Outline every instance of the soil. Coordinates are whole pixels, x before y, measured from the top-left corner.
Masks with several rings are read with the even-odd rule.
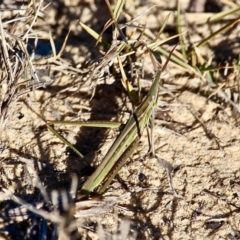
[[[78,228],[83,239],[100,239],[100,230],[112,234],[125,221],[125,232],[129,226],[129,239],[240,239],[240,194],[239,151],[240,147],[239,102],[233,100],[239,94],[238,90],[230,86],[231,80],[239,83],[239,72],[234,71],[219,75],[219,84],[225,83],[224,88],[216,91],[218,86],[210,81],[208,75],[202,78],[170,62],[166,71],[162,74],[153,132],[156,153],[159,159],[147,155],[149,148],[147,132],[143,132],[139,146],[132,156],[123,167],[107,192],[108,196],[123,196],[109,212],[87,218],[78,217]],[[78,176],[79,188],[88,174],[86,163],[71,151],[55,136],[47,128],[44,120],[105,120],[125,123],[130,116],[132,107],[121,83],[111,78],[101,82],[96,88],[94,98],[88,87],[79,89],[72,85],[72,78],[66,74],[57,75],[52,84],[24,95],[8,109],[8,113],[1,136],[0,154],[1,164],[1,188],[6,189],[20,197],[34,203],[41,194],[36,190],[34,181],[40,181],[49,194],[55,189],[69,189],[73,173]],[[72,66],[80,65],[89,60],[100,58],[99,47],[95,47],[96,41],[83,30],[79,24],[79,20],[97,32],[101,32],[109,17],[104,1],[79,1],[63,0],[53,2],[45,13],[44,24],[39,22],[37,27],[45,32],[50,30],[57,45],[61,45],[70,27],[71,31],[62,58],[66,59]],[[159,4],[139,17],[139,23],[145,25],[147,35],[157,34],[167,15],[171,13],[166,28],[161,36],[163,39],[176,34],[176,1],[127,1],[127,8],[121,21],[128,21],[142,13],[155,4]],[[118,134],[117,130],[80,128],[76,126],[55,125],[56,129],[82,152],[86,159],[96,166],[104,156]],[[222,1],[198,1],[195,6],[187,1],[179,1],[183,13],[187,23],[183,30],[187,28],[186,43],[195,45],[214,31],[223,26],[224,22],[218,22],[214,25],[202,24],[210,16],[230,7]],[[210,43],[199,49],[201,55],[208,59],[212,58],[213,65],[217,66],[236,58],[240,50],[237,41],[239,26],[220,35]],[[153,78],[153,70],[147,59],[145,67],[145,78],[141,79],[142,95],[145,96]],[[170,51],[178,41],[172,40],[163,45]],[[111,39],[110,29],[104,36]],[[162,55],[162,61],[167,60]],[[122,239],[118,232],[118,239]]]

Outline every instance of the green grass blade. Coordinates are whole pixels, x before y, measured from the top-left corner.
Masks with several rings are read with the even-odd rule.
[[[113,14],[115,20],[116,22],[119,17],[122,11],[123,7],[125,3],[125,0],[118,0],[115,8]]]
[[[56,136],[64,143],[76,153],[80,158],[84,159],[84,157],[71,143],[57,132],[57,131],[48,124],[46,124],[48,129]]]
[[[96,32],[92,29],[88,27],[88,26],[83,23],[79,21],[80,26],[94,38],[97,40],[99,41],[97,42],[101,42],[107,45],[108,47],[110,44]]]
[[[123,124],[115,122],[95,121],[90,121],[86,122],[76,121],[52,121],[49,123],[53,124],[70,125],[74,126],[87,127],[94,127],[105,128],[109,128],[113,129],[118,128]]]
[[[171,14],[172,13],[169,13],[166,18],[165,18],[161,27],[156,37],[154,43],[158,38],[159,40],[159,38],[161,34],[164,30],[167,24],[169,18]]]
[[[215,14],[206,21],[208,23],[216,22],[217,21],[221,20],[225,17],[229,15],[233,15],[232,14],[240,11],[240,7],[236,7],[236,8],[229,9],[225,11],[217,13],[218,14]]]

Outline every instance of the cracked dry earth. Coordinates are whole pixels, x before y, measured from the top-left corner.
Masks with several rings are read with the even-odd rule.
[[[124,166],[108,191],[113,196],[125,196],[118,203],[111,212],[98,216],[94,216],[87,220],[80,218],[78,220],[82,235],[89,239],[97,239],[96,226],[102,225],[106,231],[112,231],[115,225],[122,221],[130,221],[130,232],[138,239],[240,239],[240,192],[239,165],[240,129],[232,106],[224,101],[220,93],[208,98],[214,91],[206,81],[190,74],[170,63],[167,70],[162,76],[162,83],[159,89],[159,100],[155,115],[155,124],[153,132],[156,153],[160,159],[147,157],[148,145],[147,135],[144,131],[139,147]],[[1,186],[20,196],[29,196],[33,199],[37,197],[34,193],[31,184],[35,177],[36,172],[49,193],[53,189],[70,188],[71,174],[76,173],[81,184],[86,174],[83,170],[84,163],[71,153],[67,154],[65,145],[47,129],[42,118],[49,120],[99,119],[124,122],[128,119],[131,113],[131,106],[121,85],[112,79],[108,79],[98,86],[94,98],[90,101],[91,93],[85,89],[81,89],[76,93],[66,90],[70,84],[68,75],[61,75],[49,87],[30,93],[19,100],[12,109],[1,136]],[[68,126],[58,126],[55,128],[80,150],[95,165],[99,163],[113,142],[118,133],[114,130],[90,129]],[[85,46],[79,48],[76,35],[82,32],[72,21],[73,33],[69,38],[69,44],[66,48],[66,56],[72,55],[72,61],[82,61],[77,59],[77,55],[84,56]],[[96,6],[92,1],[84,1],[81,10],[81,14],[73,1],[60,2],[77,15],[84,17],[84,11],[88,12],[87,17],[80,20],[87,23]],[[141,84],[144,88],[143,96],[149,88],[153,77],[149,71],[146,78],[141,80]],[[160,20],[154,11],[147,14],[150,29],[156,28],[150,23],[153,18],[156,26]],[[149,7],[137,4],[135,13],[131,7],[128,11],[135,15]],[[166,3],[162,3],[161,12],[169,7]],[[57,5],[55,2],[50,10],[55,13]],[[55,37],[59,36],[60,30],[56,28]],[[62,20],[64,14],[61,19],[58,15],[59,24]],[[81,228],[84,223],[87,228]],[[142,18],[143,23],[147,18]],[[183,6],[187,5],[183,0]]]

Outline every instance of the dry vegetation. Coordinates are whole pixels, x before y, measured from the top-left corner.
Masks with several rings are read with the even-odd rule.
[[[0,167],[1,171],[0,228],[1,239],[185,239],[240,239],[240,183],[239,162],[240,138],[239,119],[240,115],[239,28],[240,1],[234,0],[178,1],[179,5],[174,1],[127,1],[118,20],[119,26],[129,25],[121,31],[128,40],[139,40],[142,44],[136,47],[133,42],[129,43],[135,52],[127,58],[130,48],[117,52],[106,65],[99,67],[102,55],[108,56],[109,45],[101,42],[96,47],[96,40],[88,33],[90,28],[102,35],[108,44],[113,40],[112,27],[104,30],[104,26],[111,17],[105,1],[78,0],[40,1],[13,1],[5,0],[1,5],[0,32]],[[76,193],[92,170],[87,168],[85,163],[46,127],[46,121],[67,120],[105,120],[125,123],[132,112],[132,105],[121,81],[122,77],[115,57],[120,56],[126,76],[132,80],[135,90],[140,88],[143,97],[151,85],[154,74],[153,62],[146,50],[146,44],[157,59],[160,55],[163,63],[176,44],[178,44],[165,71],[162,76],[153,132],[155,150],[159,158],[150,157],[148,153],[148,139],[145,131],[137,149],[121,170],[103,197],[79,202],[75,200]],[[86,160],[97,166],[117,136],[117,131],[96,128],[92,129],[57,125],[57,131],[80,150]],[[112,7],[116,6],[116,1],[111,1]],[[127,39],[117,38],[123,42]]]

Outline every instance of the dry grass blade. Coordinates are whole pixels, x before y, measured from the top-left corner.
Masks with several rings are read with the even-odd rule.
[[[183,31],[182,30],[181,15],[180,3],[178,1],[177,17],[177,28],[179,36],[181,51],[184,58],[188,57],[187,56],[185,46],[184,39],[184,35],[182,33]]]
[[[23,200],[14,195],[9,191],[7,189],[3,189],[4,193],[7,194],[8,198],[12,199],[13,201],[17,203],[21,206],[24,206],[24,208],[38,215],[55,223],[59,223],[63,220],[57,213],[55,214],[50,214],[47,212],[43,210],[35,208],[32,204],[29,204]]]
[[[2,189],[6,195],[6,197],[10,199],[20,205],[18,208],[9,210],[8,214],[11,221],[16,221],[21,222],[25,220],[30,218],[31,214],[35,214],[35,219],[40,218],[38,224],[43,225],[42,228],[45,229],[44,225],[50,223],[54,223],[54,230],[51,234],[54,239],[58,236],[58,239],[70,240],[71,239],[79,239],[79,235],[77,231],[77,226],[75,221],[73,218],[73,213],[74,209],[68,201],[67,196],[65,192],[61,192],[61,198],[63,210],[61,210],[58,201],[58,193],[53,191],[52,194],[52,203],[55,204],[50,211],[43,210],[44,202],[38,202],[35,207],[32,203],[28,203],[16,196],[6,189]],[[41,239],[46,239],[47,235],[46,229],[40,232]],[[64,209],[65,213],[62,213]]]
[[[4,128],[6,117],[7,119],[9,105],[15,97],[18,81],[21,75],[26,67],[27,55],[25,51],[22,47],[21,40],[4,30],[1,19],[0,18],[0,23],[1,43],[1,47],[2,57],[0,61],[1,74],[0,78],[2,88],[1,91],[0,107],[1,119],[1,124],[2,122],[1,128]]]
[[[223,33],[230,29],[231,28],[237,25],[237,24],[240,20],[240,18],[236,18],[238,19],[235,19],[229,23],[227,24],[223,27],[213,33],[206,38],[204,40],[197,44],[197,47],[199,47],[203,46],[212,39],[221,33]]]
[[[108,199],[109,198],[98,200],[92,200],[82,201],[76,202],[75,207],[75,218],[81,218],[99,215],[100,214],[108,213],[109,212],[118,204],[119,198],[115,197],[116,198]]]
[[[10,61],[10,59],[7,47],[7,43],[5,33],[3,29],[3,26],[1,18],[2,18],[0,14],[0,27],[1,41],[2,51],[5,62],[5,67],[8,73],[8,77],[7,78],[9,79],[8,84],[10,86],[14,83],[14,79],[12,67]],[[9,44],[8,47],[10,47]]]
[[[0,37],[0,179],[2,188],[0,207],[0,238],[9,239],[117,239],[191,239],[197,236],[202,239],[240,239],[238,228],[239,218],[239,179],[240,111],[239,2],[230,0],[212,1],[123,1],[68,1],[23,0],[19,1],[5,0],[1,2]],[[83,181],[92,173],[82,159],[83,155],[92,166],[98,166],[113,142],[117,132],[112,130],[82,128],[77,126],[77,119],[89,126],[103,120],[106,128],[112,122],[126,123],[134,109],[133,102],[138,104],[151,87],[154,71],[160,68],[174,45],[179,47],[173,54],[166,70],[159,80],[158,97],[151,121],[151,134],[140,130],[141,140],[136,150],[120,171],[121,165],[116,166],[118,174],[108,189],[111,196],[104,194],[100,197],[90,194],[88,201],[77,201]],[[62,120],[61,134],[84,153],[79,157],[50,132],[55,119]],[[156,158],[148,156],[149,142]],[[76,176],[71,183],[71,176],[73,171]],[[98,48],[94,48],[94,43],[100,41]],[[74,127],[65,127],[70,121]]]
[[[158,48],[156,48],[163,44],[175,38],[180,37],[180,36],[185,34],[187,32],[182,32],[184,33],[180,33],[176,35],[170,37],[160,41],[158,40],[157,42],[157,40],[152,43],[151,43],[147,45],[148,47],[149,48],[154,51],[157,51]]]
[[[41,8],[43,3],[43,0],[40,0],[38,4],[37,11],[36,9],[34,17],[33,19],[30,25],[30,26],[26,32],[23,37],[23,39],[24,41],[27,37],[28,39],[28,36],[33,27],[33,26],[35,23],[39,14]]]

